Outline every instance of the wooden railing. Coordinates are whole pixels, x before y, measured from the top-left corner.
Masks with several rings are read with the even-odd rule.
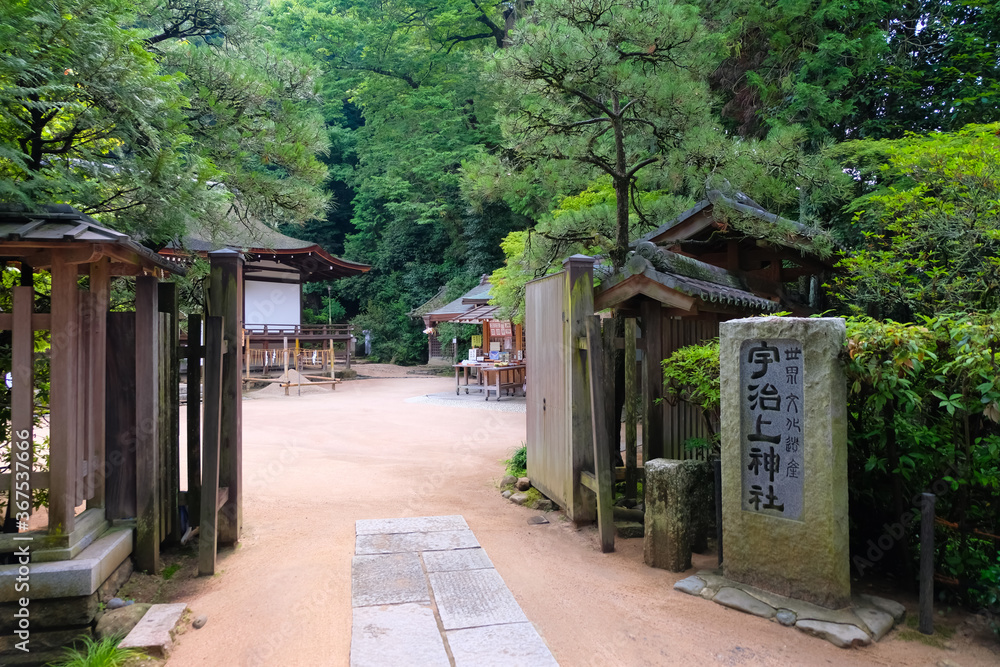
[[[337,324],[309,325],[292,324],[244,324],[245,332],[251,335],[278,336],[287,336],[291,338],[297,336],[339,336],[350,337],[353,330],[353,325]]]

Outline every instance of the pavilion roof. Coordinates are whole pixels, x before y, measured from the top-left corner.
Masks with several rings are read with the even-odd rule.
[[[50,205],[31,210],[19,205],[0,204],[0,255],[19,257],[25,257],[25,251],[82,248],[89,245],[93,252],[93,261],[102,256],[109,256],[113,263],[125,264],[147,270],[160,270],[182,275],[187,272],[184,266],[161,255],[135,241],[125,234],[100,225],[96,220],[68,205]],[[15,248],[22,248],[17,253],[11,251]]]

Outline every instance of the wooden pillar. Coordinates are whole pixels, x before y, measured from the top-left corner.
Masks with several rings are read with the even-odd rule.
[[[349,327],[348,332],[349,336],[345,344],[345,370],[350,370],[351,366],[351,331],[352,331]],[[334,353],[333,350],[333,344],[331,340],[331,358]],[[334,376],[333,372],[331,368],[331,377],[335,377]]]
[[[193,314],[188,317],[187,358],[187,406],[186,415],[187,437],[187,506],[190,526],[194,527],[200,524],[201,512],[200,507],[201,483],[201,360],[203,356],[202,341],[202,315]]]
[[[32,321],[34,288],[30,286],[13,287],[12,356],[11,438],[12,445],[11,458],[11,481],[8,498],[11,505],[10,516],[15,517],[21,514],[30,515],[33,509],[32,492],[35,485],[31,478],[34,459],[33,436],[33,365],[34,343]],[[25,479],[19,479],[18,474],[27,471],[27,488],[23,487]],[[22,486],[18,493],[17,485]]]
[[[160,459],[158,406],[160,375],[159,368],[160,328],[157,278],[150,276],[141,276],[136,279],[135,311],[136,407],[136,508],[137,530],[135,556],[137,569],[153,574],[159,573],[160,523],[160,490],[159,485]]]
[[[642,302],[641,310],[644,347],[643,358],[644,362],[643,419],[643,462],[658,458],[662,458],[664,454],[664,407],[656,402],[663,396],[663,376],[661,364],[663,358],[662,343],[663,314],[661,304],[653,299],[645,298]]]
[[[106,413],[107,339],[110,283],[110,260],[106,257],[90,264],[91,324],[92,348],[90,360],[92,365],[90,389],[88,399],[88,410],[92,417],[90,428],[94,450],[92,464],[96,477],[92,495],[88,503],[88,507],[104,508],[106,496]]]
[[[581,341],[587,340],[589,318],[593,318],[593,258],[575,254],[564,262],[566,281],[564,310],[566,318],[563,343],[569,362],[567,394],[569,407],[567,411],[567,429],[572,449],[571,453],[573,488],[572,496],[567,502],[573,503],[572,514],[576,523],[591,521],[596,518],[596,506],[592,497],[584,495],[580,480],[581,472],[595,470],[593,428],[591,414],[590,387],[586,356],[580,348]]]
[[[82,388],[76,387],[78,359],[78,305],[77,266],[67,263],[64,251],[54,250],[52,254],[51,281],[51,298],[50,403],[50,467],[49,532],[53,534],[70,533],[74,528],[76,485],[78,466],[76,445],[77,423],[77,396]]]
[[[240,376],[242,349],[240,337],[243,324],[243,258],[237,251],[224,249],[209,253],[211,267],[209,316],[223,316],[225,345],[223,360],[220,469],[220,485],[229,489],[228,499],[219,516],[219,539],[222,544],[233,544],[239,540],[242,526],[242,387]]]
[[[172,543],[179,543],[181,537],[179,507],[180,464],[179,455],[180,442],[179,423],[180,389],[179,318],[179,299],[176,283],[164,283],[158,284],[159,311],[165,320],[164,325],[166,340],[161,342],[161,348],[165,353],[166,367],[160,369],[164,379],[164,393],[161,397],[160,414],[160,439],[164,456],[163,465],[166,475],[166,487],[163,491],[167,521],[167,536]]]

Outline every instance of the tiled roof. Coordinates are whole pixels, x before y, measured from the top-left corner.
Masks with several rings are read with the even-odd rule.
[[[89,216],[68,205],[52,205],[30,210],[18,205],[0,204],[0,241],[47,244],[58,243],[88,243],[117,246],[128,250],[134,259],[133,263],[156,268],[183,275],[186,269],[138,243],[125,234],[102,226]]]

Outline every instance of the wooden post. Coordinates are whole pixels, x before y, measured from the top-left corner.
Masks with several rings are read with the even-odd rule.
[[[136,279],[135,314],[136,319],[135,340],[136,374],[136,507],[137,529],[135,556],[137,569],[153,574],[159,573],[160,523],[160,506],[159,469],[162,463],[159,459],[158,387],[160,378],[159,367],[159,312],[157,278],[149,276],[141,276]]]
[[[245,369],[245,377],[248,381],[251,375],[250,344],[250,331],[244,330]]]
[[[205,321],[205,370],[203,456],[204,460],[201,493],[199,544],[199,575],[213,575],[215,571],[218,542],[219,517],[220,457],[222,424],[224,356],[222,348],[224,337],[224,322],[222,317],[208,316]]]
[[[614,552],[615,530],[613,519],[613,491],[611,473],[611,462],[608,456],[608,446],[605,440],[607,432],[605,422],[605,413],[600,395],[603,389],[603,356],[600,341],[600,330],[599,319],[596,315],[586,318],[587,362],[590,399],[591,427],[597,485],[597,507],[598,525],[602,553]]]
[[[243,260],[241,254],[232,250],[225,249],[209,253],[211,265],[211,285],[210,314],[224,317],[225,351],[223,362],[220,473],[220,485],[228,489],[228,499],[220,514],[219,523],[219,539],[222,544],[233,544],[240,539],[242,520],[242,383],[240,377],[242,349],[240,338],[243,324]]]
[[[625,433],[626,446],[625,461],[625,498],[635,499],[637,495],[637,440],[638,402],[636,370],[636,332],[637,324],[635,318],[625,318],[625,412],[626,416]]]
[[[204,352],[202,346],[202,315],[193,314],[188,317],[187,382],[187,503],[190,527],[200,526],[201,510],[201,410],[201,362]]]
[[[88,399],[88,409],[92,415],[91,428],[91,435],[94,445],[94,458],[92,464],[97,476],[92,496],[88,503],[88,507],[104,508],[106,501],[106,422],[105,418],[107,399],[106,382],[107,370],[107,344],[110,278],[110,261],[106,256],[90,264],[90,283],[91,305],[93,310],[92,323],[91,382]]]
[[[76,485],[78,466],[76,445],[77,415],[76,401],[80,389],[77,385],[78,348],[77,267],[67,262],[63,251],[53,250],[52,255],[51,278],[51,309],[50,392],[50,457],[49,532],[53,534],[68,534],[74,529]]]
[[[176,283],[160,283],[158,287],[159,291],[159,309],[165,316],[168,339],[160,344],[165,353],[167,364],[161,371],[165,378],[165,394],[161,398],[160,414],[163,418],[161,425],[161,440],[164,444],[164,467],[167,473],[167,486],[164,490],[165,494],[168,535],[170,542],[177,544],[182,538],[179,513],[180,459],[179,454],[180,444],[179,421],[180,390],[179,317],[179,299]]]
[[[107,349],[110,353],[107,358],[106,386],[114,389],[107,393],[105,412],[106,422],[105,444],[107,465],[105,476],[106,497],[105,508],[106,518],[110,520],[136,517],[136,447],[137,443],[136,372],[135,338],[136,316],[134,312],[108,312]]]
[[[577,523],[591,521],[596,517],[596,509],[591,496],[586,494],[580,480],[581,472],[595,470],[589,379],[586,359],[579,348],[579,342],[588,336],[588,322],[593,318],[593,258],[575,254],[564,262],[566,281],[563,311],[565,315],[563,343],[569,365],[567,381],[567,420],[566,431],[570,437],[573,484],[571,494],[566,503],[572,503],[572,515]],[[601,459],[607,461],[609,457],[605,454]]]
[[[13,288],[12,356],[11,439],[11,476],[8,500],[11,504],[10,516],[14,517],[22,512],[30,516],[33,510],[32,493],[34,485],[31,479],[34,459],[33,436],[33,371],[34,337],[32,323],[34,288],[29,286],[18,286]],[[23,472],[27,472],[27,479],[18,476]],[[21,484],[20,493],[15,489]],[[27,489],[23,486],[27,480]]]
[[[348,338],[345,343],[345,370],[350,370],[351,366],[351,349],[350,341],[352,329],[349,326],[348,331]],[[333,349],[333,344],[331,340],[331,357],[334,354]],[[331,377],[335,377],[332,374]]]
[[[643,461],[664,457],[664,407],[656,402],[663,396],[662,349],[662,308],[659,302],[649,298],[644,298],[641,307],[643,338],[645,346],[643,357],[646,382],[643,393],[643,404],[644,422],[643,427],[644,449]]]

